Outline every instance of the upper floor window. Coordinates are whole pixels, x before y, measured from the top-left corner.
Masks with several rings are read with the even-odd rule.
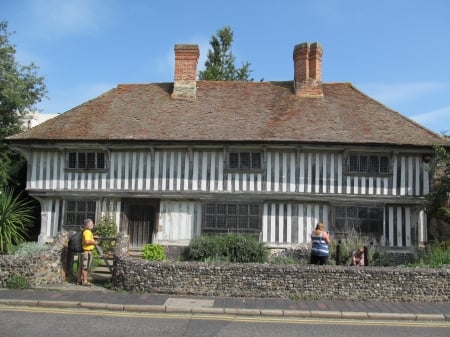
[[[348,173],[356,173],[379,174],[389,174],[389,160],[388,156],[383,155],[371,154],[350,154],[348,158]]]
[[[229,152],[228,163],[228,168],[234,170],[260,170],[262,167],[262,154],[259,152]]]
[[[104,152],[68,152],[68,163],[67,167],[70,169],[86,169],[97,170],[106,169],[106,162],[105,157],[106,157]]]

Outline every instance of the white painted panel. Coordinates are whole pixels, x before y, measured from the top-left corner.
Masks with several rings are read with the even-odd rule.
[[[319,193],[320,191],[320,155],[316,153],[315,156],[315,182],[314,180],[315,190],[314,188],[315,193]]]
[[[421,192],[420,191],[420,159],[421,158],[417,157],[415,159],[415,193],[413,193],[417,196],[420,196]]]
[[[287,185],[288,181],[287,170],[288,166],[287,161],[287,154],[288,153],[284,152],[282,154],[282,182],[281,188],[282,192],[287,192]]]
[[[189,177],[190,165],[191,161],[189,159],[189,153],[186,153],[185,156],[185,164],[184,181],[184,190],[189,190]]]
[[[405,194],[406,196],[406,159],[403,155],[401,158],[401,168],[400,187],[400,195],[404,196]]]
[[[368,180],[369,185],[368,188],[368,193],[369,195],[373,195],[374,193],[374,177],[369,177]]]
[[[413,195],[414,193],[413,187],[414,183],[413,176],[414,169],[413,168],[413,159],[412,157],[408,157],[408,177],[407,190],[407,194],[409,195]]]
[[[223,182],[224,176],[223,178],[224,162],[224,157],[223,152],[220,152],[218,158],[218,181],[217,190],[219,191],[223,191]]]
[[[289,191],[291,192],[295,192],[296,190],[296,176],[295,178],[296,168],[295,153],[291,153],[290,156],[290,177],[289,181],[290,181],[289,187]]]
[[[308,167],[307,182],[307,189],[306,189],[308,193],[311,193],[312,191],[312,183],[313,185],[312,178],[312,154],[310,153],[308,153],[308,160],[307,158],[308,163]]]
[[[123,188],[126,190],[130,189],[129,188],[129,169],[130,157],[130,153],[128,152],[125,153],[124,163],[122,162],[121,164],[125,166],[124,179],[123,177],[124,181]]]
[[[216,185],[217,187],[216,174],[216,152],[212,152],[211,155],[210,180],[210,191],[215,191],[217,190]]]
[[[165,191],[166,189],[167,191],[167,167],[169,159],[168,157],[168,153],[165,151],[163,152],[162,153],[162,172],[160,172],[161,182],[161,190]]]
[[[151,153],[147,153],[146,158],[146,169],[145,186],[145,190],[150,190],[151,188],[151,167],[152,157]]]
[[[240,191],[240,187],[239,185],[240,181],[240,177],[239,173],[235,173],[234,176],[234,191],[236,192]]]
[[[208,157],[208,153],[206,152],[202,154],[202,162],[201,181],[201,189],[202,191],[206,191],[207,189],[207,179],[208,179],[207,175]]]
[[[410,247],[411,245],[411,209],[408,207],[406,207],[405,210],[405,232],[406,239],[405,246]]]
[[[242,173],[242,191],[247,191],[247,177],[248,177],[247,173]]]
[[[362,176],[364,177],[361,177],[361,194],[365,195],[367,193],[366,190],[366,177]]]
[[[292,241],[292,205],[290,204],[287,205],[286,223],[287,229],[286,233],[287,233],[286,241],[287,243],[291,243]]]
[[[277,192],[280,191],[279,181],[280,169],[280,165],[279,152],[276,152],[274,155],[274,185],[273,190]]]
[[[153,185],[153,190],[159,190],[159,174],[160,156],[160,152],[155,152],[154,157],[154,166]]]
[[[260,173],[258,174],[257,175],[257,191],[262,191],[262,179],[263,175]]]
[[[301,153],[300,155],[300,159],[299,166],[300,164],[299,182],[299,190],[301,193],[305,192],[305,157],[304,153]]]
[[[263,206],[262,226],[262,234],[263,236],[262,241],[264,242],[268,242],[268,205],[265,203]]]
[[[327,185],[329,182],[327,178],[327,154],[323,154],[322,159],[322,177],[323,175],[322,184],[322,193],[327,193]],[[331,166],[330,170],[334,169]]]
[[[314,225],[312,217],[312,209],[311,205],[307,205],[306,224],[307,228],[306,233],[306,239],[309,243],[312,230],[312,229]]]
[[[282,243],[283,241],[284,243],[284,208],[282,204],[279,204],[277,208],[279,209],[278,218],[278,235],[279,237],[278,242]]]
[[[389,207],[389,217],[388,221],[389,235],[389,246],[394,246],[394,211],[393,207]]]
[[[299,204],[301,205],[298,205],[298,242],[300,243],[304,243],[308,241],[306,239],[305,241],[304,232],[304,218],[303,205]]]
[[[268,152],[266,158],[267,162],[267,166],[266,183],[266,191],[270,192],[272,189],[272,156],[270,152]]]
[[[338,166],[337,164],[338,172],[338,192],[339,194],[343,193],[343,187],[342,189],[343,183],[343,170],[342,155],[338,155]]]
[[[403,246],[402,229],[403,220],[402,215],[402,209],[401,207],[397,207],[397,247],[401,247]]]
[[[255,190],[255,179],[256,175],[254,173],[250,173],[252,174],[249,174],[249,191],[254,192]]]
[[[330,193],[333,194],[335,193],[336,176],[335,163],[335,155],[336,154],[332,153],[330,155],[330,183],[329,181],[330,187]]]
[[[275,242],[276,240],[276,208],[275,204],[272,204],[271,207],[270,226],[270,242]]]
[[[175,178],[176,180],[175,171],[175,152],[173,151],[170,152],[169,169],[169,185],[168,189],[170,190],[174,190],[175,186]]]
[[[132,151],[131,168],[131,184],[130,188],[131,190],[135,190],[137,181],[135,180],[141,180],[141,178],[140,177],[136,177],[137,172],[137,157],[138,153],[134,151],[133,153]]]
[[[397,155],[394,155],[392,159],[392,168],[393,172],[392,183],[392,195],[397,195]]]
[[[381,183],[382,179],[381,177],[377,177],[376,180],[376,193],[377,195],[381,195],[382,191]]]

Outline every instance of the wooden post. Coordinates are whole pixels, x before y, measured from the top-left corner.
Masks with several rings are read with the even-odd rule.
[[[368,260],[368,249],[366,245],[364,247],[364,266],[368,266],[369,265]]]
[[[341,261],[341,251],[340,253],[341,245],[341,241],[339,240],[337,245],[336,248],[336,265],[340,265]]]

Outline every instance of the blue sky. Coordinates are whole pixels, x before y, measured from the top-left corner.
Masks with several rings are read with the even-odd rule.
[[[200,46],[199,70],[203,67],[211,36],[228,24],[234,32],[233,52],[238,66],[247,61],[251,63],[252,77],[256,80],[293,80],[292,52],[295,45],[304,42],[319,42],[323,46],[322,77],[323,82],[349,82],[378,101],[438,133],[450,130],[450,0],[380,0],[374,1],[352,0],[269,0],[247,1],[178,0],[166,1],[124,0],[1,0],[0,5],[0,20],[8,21],[9,31],[16,31],[9,40],[17,46],[16,58],[22,65],[34,61],[40,68],[39,73],[47,78],[48,98],[37,106],[43,113],[62,113],[122,83],[172,82],[174,67],[173,47],[177,43],[194,43]]]

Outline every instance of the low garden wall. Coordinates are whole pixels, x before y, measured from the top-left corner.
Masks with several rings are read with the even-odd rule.
[[[17,276],[25,278],[29,286],[35,287],[62,284],[64,280],[63,252],[67,243],[67,232],[60,232],[53,243],[49,245],[47,249],[30,254],[21,256],[9,255],[0,255],[0,288],[6,288],[8,280],[13,276]]]
[[[313,299],[402,302],[448,302],[450,297],[450,266],[439,268],[379,267],[373,266],[364,267],[297,265],[209,263],[193,262],[159,262],[128,256],[128,236],[119,234],[116,243],[114,258],[113,284],[116,288],[129,291],[201,296],[290,298],[295,299]]]
[[[140,258],[132,257],[122,254],[115,254],[113,280],[114,286],[118,289],[129,291],[200,296],[249,297],[272,297],[299,299],[315,299],[368,301],[409,302],[448,302],[450,295],[450,269],[444,268],[437,269],[397,267],[369,267],[294,265],[255,264],[213,264],[197,262],[165,262],[147,261]]]

